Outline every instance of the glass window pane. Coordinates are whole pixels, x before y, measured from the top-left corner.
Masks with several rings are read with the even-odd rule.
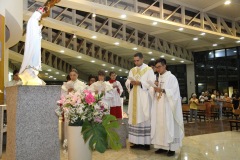
[[[214,57],[214,55],[212,51],[208,53],[208,59],[213,59]]]
[[[227,49],[227,56],[233,56],[237,58],[237,49],[235,48],[230,48],[232,49]]]
[[[216,58],[221,57],[225,57],[225,49],[221,49],[223,50],[216,50],[215,52],[215,56]]]

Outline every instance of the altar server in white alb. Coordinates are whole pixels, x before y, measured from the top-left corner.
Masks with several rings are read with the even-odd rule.
[[[156,61],[155,66],[157,70],[160,75],[158,81],[159,82],[158,87],[154,87],[155,93],[154,103],[151,114],[151,141],[155,148],[159,149],[154,153],[159,154],[167,154],[167,156],[175,156],[175,151],[179,149],[182,145],[182,141],[184,136],[184,129],[182,112],[182,108],[180,95],[179,86],[178,82],[176,78],[171,72],[166,70],[166,60],[161,58]]]
[[[106,103],[110,108],[111,102],[112,97],[113,99],[113,94],[112,92],[113,88],[111,84],[109,82],[105,81],[105,77],[106,75],[104,70],[100,70],[98,73],[98,81],[95,82],[91,84],[91,85],[87,88],[96,94],[102,94],[103,92],[102,102]]]
[[[68,81],[63,83],[62,87],[60,88],[62,89],[61,92],[61,96],[66,96],[71,92],[81,92],[85,90],[86,88],[87,90],[87,85],[83,82],[79,80],[78,79],[78,75],[79,77],[78,71],[76,69],[72,69],[69,74],[70,78],[70,79],[71,80],[67,79]],[[64,139],[67,139],[67,128],[69,121],[66,119],[64,119]]]
[[[143,57],[142,53],[136,53],[134,56],[134,62],[136,66],[130,70],[128,79],[125,84],[129,92],[129,102],[128,106],[129,120],[129,142],[133,143],[134,144],[130,147],[133,149],[137,148],[138,149],[149,150],[150,148],[150,133],[151,129],[150,124],[150,108],[151,108],[150,104],[153,104],[149,101],[151,101],[153,97],[151,98],[149,89],[151,88],[148,82],[151,81],[153,84],[155,80],[155,76],[153,71],[152,68],[147,65],[143,63]],[[153,92],[153,87],[152,90]]]
[[[111,107],[110,110],[110,114],[113,115],[117,118],[122,119],[122,106],[121,108],[122,104],[121,97],[120,97],[123,91],[123,89],[120,82],[116,80],[116,76],[117,76],[115,72],[110,72],[109,74],[110,78],[109,83],[112,85],[113,89],[112,91],[113,97],[110,103],[111,103],[110,106]]]
[[[78,79],[78,75],[79,77],[78,71],[76,69],[72,69],[69,74],[71,80],[67,82],[65,82],[62,86],[62,93],[63,95],[67,95],[68,93],[73,91],[77,92],[81,92],[86,89],[87,89],[87,85],[83,82],[79,80]]]

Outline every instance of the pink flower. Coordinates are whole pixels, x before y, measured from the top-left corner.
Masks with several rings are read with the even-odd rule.
[[[57,103],[62,105],[63,103],[64,105],[65,100],[66,102],[65,96],[62,95],[60,100],[58,101],[57,102]]]
[[[89,90],[84,90],[85,95],[87,95],[91,94],[91,91]]]
[[[96,101],[95,98],[91,93],[91,92],[87,94],[86,93],[85,100],[88,105],[94,104],[93,103]]]
[[[94,120],[95,122],[100,123],[102,122],[102,119],[99,117],[95,117]]]

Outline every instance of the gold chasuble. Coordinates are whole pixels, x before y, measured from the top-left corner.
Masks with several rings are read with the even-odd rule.
[[[138,99],[137,95],[138,91],[138,85],[133,85],[133,99],[132,104],[133,102],[132,117],[132,124],[135,125],[137,124],[137,105],[138,105],[137,103]],[[149,67],[146,67],[143,69],[141,71],[139,67],[135,67],[132,71],[134,77],[136,81],[140,81],[142,75],[143,75],[149,70],[153,68]]]

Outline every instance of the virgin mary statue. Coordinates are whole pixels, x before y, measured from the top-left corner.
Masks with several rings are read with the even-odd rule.
[[[45,85],[45,82],[38,77],[39,70],[40,72],[41,70],[41,41],[42,37],[41,33],[42,25],[39,25],[39,22],[42,16],[45,12],[44,8],[40,7],[33,13],[29,20],[27,24],[27,28],[24,53],[23,61],[20,69],[19,76],[22,79],[23,85]]]

